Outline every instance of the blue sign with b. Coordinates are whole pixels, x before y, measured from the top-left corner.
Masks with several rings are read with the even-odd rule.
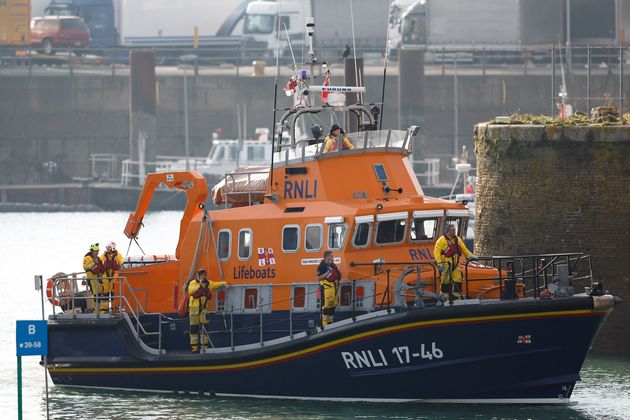
[[[38,356],[47,355],[48,346],[47,321],[43,320],[25,321],[18,320],[16,323],[16,348],[17,356]]]

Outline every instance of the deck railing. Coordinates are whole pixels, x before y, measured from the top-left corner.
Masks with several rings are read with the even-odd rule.
[[[567,295],[572,294],[574,290],[580,290],[580,281],[585,288],[589,288],[593,281],[592,267],[590,255],[585,255],[581,253],[561,253],[557,254],[523,255],[519,256],[478,256],[478,262],[467,261],[465,265],[466,295],[469,295],[469,284],[473,282],[494,280],[499,288],[500,296],[504,298],[516,298],[514,289],[517,284],[522,284],[525,289],[525,295],[539,298],[543,290],[553,291],[557,295]],[[470,278],[469,273],[469,267],[474,264],[496,269],[492,277]]]
[[[279,331],[285,339],[294,339],[296,334],[295,322],[299,320],[309,320],[309,328],[296,331],[300,333],[321,329],[321,317],[317,325],[310,325],[314,313],[320,313],[322,290],[317,282],[301,282],[289,284],[236,284],[227,289],[222,298],[214,297],[214,313],[224,318],[224,330],[209,331],[202,324],[202,334],[207,337],[212,351],[215,346],[211,338],[218,333],[229,334],[229,346],[233,351],[237,346],[235,334],[252,331],[252,323],[237,328],[233,317],[243,315],[258,316],[258,345],[262,347],[271,333],[277,339]],[[447,299],[439,291],[438,271],[434,262],[396,262],[374,261],[369,263],[351,262],[350,267],[372,266],[373,270],[362,277],[340,282],[339,289],[340,301],[337,311],[351,314],[347,321],[343,320],[329,325],[325,329],[333,328],[362,318],[358,315],[385,310],[381,315],[397,310],[425,307],[426,301],[438,306],[445,304]],[[467,261],[464,266],[465,295],[469,297],[469,283],[492,280],[499,288],[499,299],[516,299],[515,288],[518,283],[523,284],[529,298],[541,298],[541,292],[546,289],[559,297],[572,295],[574,290],[581,290],[577,284],[584,282],[585,292],[589,291],[593,280],[590,256],[576,253],[515,256],[478,257],[478,262]],[[173,321],[167,315],[160,313],[148,313],[138,297],[138,292],[147,292],[142,289],[132,287],[126,277],[106,278],[114,281],[116,286],[112,295],[91,295],[87,285],[90,280],[81,273],[75,273],[66,276],[54,277],[51,300],[60,300],[65,308],[64,315],[76,317],[78,308],[93,308],[93,317],[100,317],[100,303],[105,299],[110,303],[113,316],[128,317],[136,339],[144,344],[143,337],[157,336],[157,351],[163,353],[162,323]],[[264,314],[270,314],[275,305],[288,302],[288,314],[286,318],[265,320]],[[468,271],[472,264],[492,269],[489,277],[471,278]],[[142,323],[143,317],[158,317],[157,331],[148,331]],[[280,288],[292,288],[287,298],[272,300],[273,290]],[[299,297],[301,306],[296,307],[295,287],[305,287]],[[258,290],[250,303],[246,298],[248,288]],[[385,277],[385,287],[379,290],[376,280]],[[284,325],[284,329],[274,331],[270,329],[275,325]],[[53,318],[59,316],[53,306]],[[367,284],[369,293],[364,293]]]

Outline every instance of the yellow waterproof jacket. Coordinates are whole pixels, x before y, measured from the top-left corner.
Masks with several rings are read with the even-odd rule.
[[[468,259],[474,258],[474,254],[468,250],[463,241],[460,237],[456,236],[450,239],[447,239],[446,235],[442,235],[436,242],[434,249],[434,257],[438,265],[446,263],[450,263],[452,269],[456,269],[459,264],[461,255],[465,256]],[[449,246],[457,250],[452,256],[447,256]]]
[[[97,257],[95,258],[89,253],[84,256],[83,264],[83,268],[86,273],[86,277],[89,279],[95,279],[99,277],[103,276],[103,266],[101,260]]]
[[[335,137],[329,135],[325,139],[325,144],[324,148],[323,153],[326,153],[339,150],[338,149],[337,140]],[[353,149],[354,147],[353,145],[348,138],[349,137],[344,136],[343,141],[343,148],[346,149]]]
[[[211,291],[219,288],[227,284],[226,282],[219,282],[209,281],[209,287],[204,291],[199,279],[195,279],[189,282],[187,291],[189,298],[189,308],[204,308],[207,312],[211,309],[210,307]]]
[[[104,276],[111,278],[118,277],[118,272],[122,267],[124,260],[123,256],[118,252],[106,252],[100,256],[100,258],[105,268],[105,272]]]

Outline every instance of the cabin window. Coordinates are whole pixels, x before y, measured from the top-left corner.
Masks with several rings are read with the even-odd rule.
[[[224,146],[218,146],[215,152],[212,160],[217,161],[222,161],[225,153]]]
[[[301,286],[297,286],[293,288],[293,308],[304,308],[306,305],[306,291],[305,287]]]
[[[376,244],[388,244],[401,242],[404,238],[407,221],[406,219],[399,219],[395,220],[379,221],[376,232]]]
[[[280,25],[279,23],[281,30],[287,29],[286,30],[290,29],[290,16],[285,15],[281,15],[283,16],[280,16]]]
[[[437,218],[414,218],[411,224],[410,233],[410,241],[417,241],[430,240],[436,237],[438,223],[439,219]]]
[[[305,232],[305,247],[306,251],[314,252],[321,250],[322,246],[323,238],[323,229],[322,225],[307,225]]]
[[[282,248],[284,252],[297,252],[299,247],[299,226],[295,225],[288,225],[283,228],[282,235]]]
[[[251,257],[252,249],[252,233],[251,229],[243,229],[239,231],[238,250],[238,255],[239,259],[243,260],[247,260]]]
[[[228,228],[224,230],[220,230],[218,234],[218,255],[220,260],[229,260],[231,253],[231,232]]]
[[[244,309],[252,309],[257,307],[258,305],[258,289],[256,288],[246,288],[244,292]]]
[[[247,159],[251,161],[253,160],[260,161],[264,160],[265,156],[265,146],[256,145],[252,145],[247,148]]]
[[[338,250],[342,249],[344,244],[347,231],[347,224],[343,223],[329,223],[328,246],[329,250]]]
[[[463,230],[464,224],[464,219],[459,217],[447,217],[444,229],[445,230],[447,226],[451,225],[455,225],[456,231],[456,235],[461,237],[465,240],[465,231]]]
[[[360,248],[368,246],[370,234],[371,228],[371,223],[358,223],[356,226],[353,244],[356,248]]]

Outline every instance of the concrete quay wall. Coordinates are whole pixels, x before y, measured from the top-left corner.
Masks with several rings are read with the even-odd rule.
[[[475,148],[478,172],[476,198],[475,253],[483,255],[514,255],[571,252],[583,252],[592,256],[594,279],[603,281],[604,287],[623,299],[626,303],[616,308],[595,343],[594,350],[603,353],[630,356],[630,342],[627,338],[630,333],[630,245],[629,239],[630,228],[630,126],[572,127],[517,125],[494,125],[478,124],[475,129]]]
[[[41,182],[43,177],[41,168],[42,162],[55,161],[66,177],[90,177],[89,153],[106,153],[129,154],[128,76],[77,74],[73,76],[53,75],[2,75],[0,81],[0,184],[24,184]],[[258,77],[227,75],[202,75],[195,77],[189,76],[189,111],[191,154],[197,156],[207,155],[210,135],[217,128],[222,128],[225,138],[235,138],[237,131],[236,105],[247,104],[248,134],[252,134],[255,127],[270,127],[273,113],[273,77]],[[472,146],[471,131],[475,123],[513,112],[548,113],[550,108],[550,78],[545,75],[485,75],[458,75],[459,145]],[[421,152],[425,155],[444,157],[443,167],[454,154],[454,79],[452,75],[431,74],[424,77],[424,118],[421,122],[424,138]],[[156,154],[161,155],[184,155],[183,79],[181,75],[158,75],[157,134]],[[398,76],[394,74],[387,77],[386,102],[384,113],[384,128],[398,128]],[[382,76],[366,75],[365,80],[367,91],[365,102],[380,102]],[[615,77],[593,76],[593,96],[602,96],[603,92],[615,92],[616,81]],[[569,90],[583,89],[584,77],[568,75]],[[290,99],[279,91],[279,107],[290,107]],[[343,84],[343,75],[335,75],[332,83]]]

